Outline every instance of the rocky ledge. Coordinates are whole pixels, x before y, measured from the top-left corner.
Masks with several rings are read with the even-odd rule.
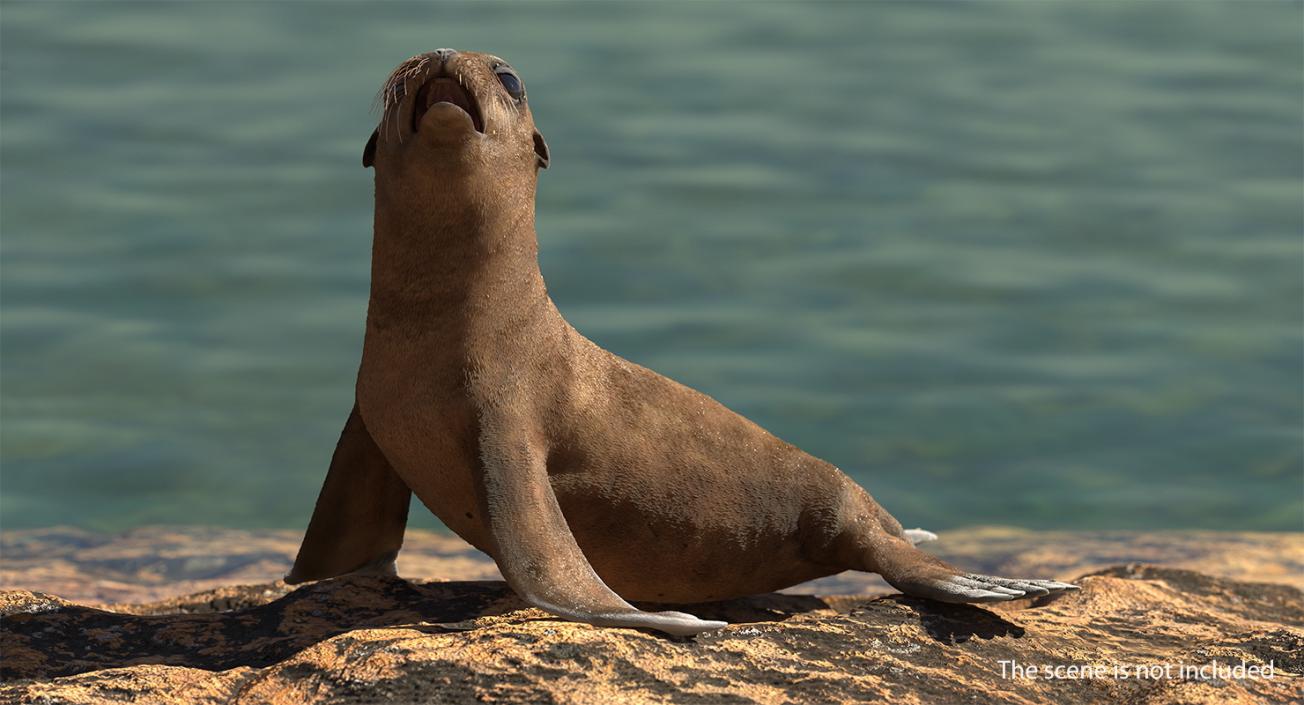
[[[876,595],[872,584],[860,595],[775,594],[688,608],[701,616],[732,622],[721,631],[685,640],[637,630],[603,629],[561,621],[524,605],[498,580],[437,581],[352,576],[291,589],[278,582],[222,587],[150,601],[87,607],[39,591],[39,569],[28,588],[0,591],[0,703],[342,703],[409,702],[468,703],[858,703],[879,700],[904,703],[1045,702],[1204,703],[1301,701],[1304,689],[1304,594],[1291,585],[1217,577],[1186,568],[1132,563],[1055,576],[1077,579],[1081,592],[989,606],[950,606],[894,595]],[[1246,546],[1234,560],[1187,536],[1169,534],[1166,556],[1179,562],[1241,568],[1265,544],[1262,573],[1299,583],[1300,535],[1231,535]],[[23,547],[42,546],[49,565],[90,550],[121,554],[125,537],[52,556],[52,535],[30,532],[5,536],[5,584],[23,577],[11,571],[25,560]],[[277,564],[276,551],[249,538],[243,545],[209,545],[211,557],[234,551],[264,551],[263,563]],[[1091,540],[1060,535],[1058,547],[1078,560],[1091,559]],[[125,592],[129,572],[141,580],[168,570],[141,568],[141,560],[119,569],[113,588]],[[968,562],[977,569],[1025,560],[1033,545],[1018,555]],[[1158,540],[1152,535],[1134,545],[1143,558]],[[1017,546],[1018,531],[987,545]],[[1117,535],[1105,544],[1117,548],[1127,543]],[[109,560],[82,577],[108,570]],[[53,581],[71,580],[62,567]],[[203,571],[221,571],[211,559]]]

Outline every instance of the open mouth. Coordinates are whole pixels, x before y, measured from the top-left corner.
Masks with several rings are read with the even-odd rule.
[[[424,84],[415,97],[416,102],[413,114],[413,131],[418,130],[421,119],[430,107],[438,103],[449,103],[463,110],[471,118],[475,131],[484,133],[483,122],[478,107],[469,92],[454,78],[440,75]]]

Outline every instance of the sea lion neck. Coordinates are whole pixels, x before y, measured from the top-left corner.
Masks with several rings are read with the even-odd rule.
[[[370,315],[378,320],[404,319],[408,322],[453,317],[463,320],[471,318],[518,317],[523,306],[547,297],[539,264],[534,208],[534,184],[520,182],[507,186],[503,197],[489,189],[448,189],[437,198],[415,197],[409,192],[377,189],[372,264]]]

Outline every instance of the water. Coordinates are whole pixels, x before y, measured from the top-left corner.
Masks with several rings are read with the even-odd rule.
[[[303,527],[351,399],[367,295],[371,177],[358,161],[373,124],[372,96],[389,70],[406,56],[444,45],[495,52],[519,67],[553,156],[538,199],[542,265],[557,304],[579,329],[607,348],[711,394],[781,436],[849,471],[905,523],[939,529],[981,523],[1063,527],[1301,529],[1303,108],[1300,2],[685,4],[148,3],[6,2],[3,7],[2,136],[2,519],[6,529],[64,523],[109,530],[156,522]]]

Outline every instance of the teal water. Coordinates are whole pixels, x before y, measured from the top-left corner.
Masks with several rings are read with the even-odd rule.
[[[443,46],[493,51],[519,68],[553,157],[538,198],[542,265],[557,304],[579,329],[607,348],[710,394],[786,439],[846,469],[905,523],[938,529],[980,523],[1067,527],[1301,529],[1304,524],[1304,286],[1303,4],[1296,2],[1145,2],[480,4],[5,2],[0,9],[0,343],[0,517],[6,529],[64,523],[109,530],[157,522],[303,527],[351,398],[368,288],[370,175],[359,163],[380,81],[405,56]]]

